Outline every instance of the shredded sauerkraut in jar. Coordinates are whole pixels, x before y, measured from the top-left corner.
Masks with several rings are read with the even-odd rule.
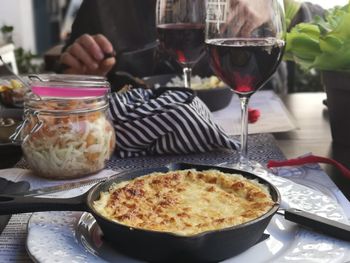
[[[78,177],[96,172],[104,168],[106,162],[110,157],[114,149],[115,141],[115,134],[112,126],[103,112],[97,111],[87,113],[58,116],[41,114],[38,118],[43,121],[43,126],[36,132],[29,136],[22,145],[23,152],[30,167],[37,175],[49,178],[71,178]],[[25,133],[28,133],[32,128],[35,120],[31,120]]]

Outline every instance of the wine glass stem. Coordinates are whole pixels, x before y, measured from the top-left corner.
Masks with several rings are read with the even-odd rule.
[[[247,165],[248,163],[247,145],[248,127],[248,110],[249,96],[240,96],[241,116],[241,136],[240,140],[241,144],[240,153],[240,164],[243,165]]]
[[[184,67],[183,69],[184,79],[184,84],[186,88],[191,88],[191,77],[192,69],[188,67]]]

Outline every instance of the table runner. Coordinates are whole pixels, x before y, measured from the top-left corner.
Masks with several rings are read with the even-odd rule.
[[[227,162],[229,164],[237,162],[239,158],[237,151],[224,149],[226,150],[220,150],[204,153],[181,155],[172,155],[150,156],[139,158],[131,158],[121,159],[114,156],[107,164],[107,168],[115,170],[120,170],[144,168],[148,168],[160,166],[169,163],[182,162],[213,165]],[[259,134],[255,135],[249,135],[248,140],[248,152],[249,158],[262,164],[266,164],[268,160],[283,160],[285,158],[282,152],[278,147],[274,138],[271,134]]]
[[[124,159],[113,156],[111,158],[107,163],[106,168],[114,170],[124,170],[131,169],[148,168],[162,166],[169,163],[182,162],[213,165],[223,163],[234,163],[239,160],[239,156],[236,150],[221,149],[215,151],[203,153],[180,155],[166,155],[150,156],[130,158],[124,158]],[[250,159],[265,165],[270,160],[283,160],[285,158],[282,152],[279,148],[274,138],[271,134],[256,134],[248,136],[248,154]],[[23,158],[15,167],[27,169],[28,167]],[[229,137],[237,139],[234,135]]]

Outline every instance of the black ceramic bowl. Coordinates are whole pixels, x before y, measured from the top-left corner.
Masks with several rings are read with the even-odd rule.
[[[17,144],[13,144],[8,137],[13,134],[16,128],[22,120],[23,113],[23,109],[7,108],[2,108],[0,112],[0,169],[13,167],[21,158],[22,154],[21,146]]]
[[[16,76],[11,75],[7,75],[5,76],[0,76],[0,86],[4,86],[11,87],[11,89],[6,89],[0,92],[0,103],[5,106],[11,108],[23,108],[23,106],[24,96],[26,91],[26,87],[22,84],[20,80],[18,80]],[[29,82],[29,79],[27,75],[22,75],[21,78],[25,83],[27,86]],[[21,87],[14,88],[13,85],[12,83],[15,83],[16,82],[18,83],[15,85],[21,85]],[[15,81],[14,82],[11,83],[11,81]]]
[[[206,104],[210,111],[216,111],[225,108],[230,102],[232,98],[233,93],[227,85],[223,87],[218,87],[207,89],[196,89],[195,91],[197,96]],[[159,75],[147,77],[143,79],[147,85],[152,86],[158,84],[161,86],[166,85],[170,80],[177,75],[171,74],[167,74],[165,75]]]

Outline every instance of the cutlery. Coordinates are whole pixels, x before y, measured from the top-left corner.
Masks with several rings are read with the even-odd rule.
[[[26,196],[24,197],[31,196],[36,196],[65,191],[89,185],[93,185],[100,182],[104,181],[108,179],[108,177],[104,177],[104,178],[93,179],[67,183],[59,185],[45,187],[17,193],[16,193],[12,195],[21,196]]]
[[[80,181],[66,183],[64,184],[57,185],[45,187],[17,193],[16,193],[12,195],[28,197],[29,196],[37,196],[49,194],[59,192],[65,191],[90,185],[94,185],[98,183],[103,182],[114,177],[122,175],[125,172],[119,172],[109,176],[98,178],[89,179]]]

